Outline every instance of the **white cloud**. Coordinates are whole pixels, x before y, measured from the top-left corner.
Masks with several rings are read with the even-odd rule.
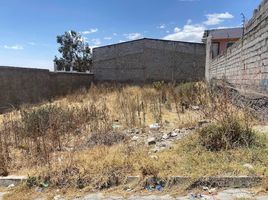
[[[94,45],[92,46],[97,46],[101,45],[101,40],[97,38],[95,38],[91,40],[91,43]]]
[[[23,50],[24,49],[23,46],[19,45],[7,46],[9,45],[4,45],[5,50],[6,49],[19,50]]]
[[[174,28],[174,33],[177,33],[181,31],[181,29],[177,27]]]
[[[92,29],[85,31],[82,32],[82,34],[86,35],[98,32],[98,29],[96,28],[92,28]]]
[[[174,28],[174,32],[173,33],[166,36],[162,39],[171,40],[181,41],[196,42],[201,42],[205,28],[203,25],[195,24],[187,24],[181,29],[177,27]]]
[[[234,16],[228,12],[224,12],[226,13],[220,13],[208,14],[206,15],[207,19],[204,23],[204,24],[209,26],[213,25],[217,25],[221,23],[226,19],[230,19],[234,18]]]
[[[165,24],[161,24],[161,25],[156,28],[162,29],[165,29],[166,27],[166,25]]]
[[[112,37],[106,36],[108,37],[104,37],[105,40],[112,40]]]
[[[131,33],[127,34],[124,34],[125,37],[130,40],[134,40],[142,38],[142,34],[138,33]]]

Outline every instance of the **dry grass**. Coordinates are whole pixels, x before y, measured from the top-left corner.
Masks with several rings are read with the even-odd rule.
[[[266,175],[266,168],[268,160],[267,138],[259,135],[256,140],[262,140],[263,146],[239,147],[213,152],[207,150],[200,141],[197,133],[180,141],[171,149],[158,153],[155,157],[150,157],[148,147],[142,144],[131,143],[128,136],[123,131],[133,127],[141,128],[146,136],[149,132],[148,128],[150,124],[158,122],[162,125],[161,131],[169,131],[174,128],[179,128],[196,126],[198,121],[205,118],[218,122],[227,113],[234,113],[242,119],[245,113],[229,104],[227,98],[214,96],[204,83],[188,83],[180,85],[167,85],[160,82],[150,86],[141,87],[116,85],[112,86],[102,85],[97,86],[92,85],[90,89],[81,91],[67,97],[45,105],[29,108],[25,108],[18,112],[11,113],[1,116],[0,141],[0,153],[7,172],[15,174],[27,174],[31,177],[41,177],[27,185],[34,186],[40,186],[46,183],[62,190],[69,188],[75,189],[83,188],[88,191],[92,191],[96,189],[104,189],[120,185],[124,182],[126,175],[133,175],[163,177],[175,175],[182,175],[194,177],[216,175]],[[33,190],[23,186],[16,191],[17,195],[22,191],[32,195]],[[242,166],[247,163],[253,164],[254,169],[249,169]],[[12,192],[6,199],[16,198]],[[190,108],[197,105],[201,109],[195,110]],[[247,120],[254,121],[249,118],[243,118]],[[48,192],[54,187],[49,187]]]

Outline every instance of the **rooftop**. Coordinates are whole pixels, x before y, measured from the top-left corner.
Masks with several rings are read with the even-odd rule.
[[[140,39],[132,40],[124,42],[117,43],[108,45],[101,46],[99,47],[95,47],[94,49],[102,48],[112,46],[124,44],[129,43],[135,43],[135,42],[144,40],[151,41],[167,42],[182,43],[183,43],[195,45],[204,45],[204,44],[200,42],[201,43],[197,42],[188,42],[184,41],[168,40],[162,39],[146,38],[142,38]]]
[[[235,38],[241,38],[243,34],[243,28],[241,27],[237,27],[239,28],[232,28],[222,29],[218,29],[206,30],[204,34],[203,39],[204,39],[209,36],[212,36],[212,39],[218,39]]]

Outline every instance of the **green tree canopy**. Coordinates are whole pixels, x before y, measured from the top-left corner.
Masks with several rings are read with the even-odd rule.
[[[84,40],[82,36],[78,33],[74,31],[69,31],[67,32],[66,32],[62,35],[57,36],[57,43],[61,46],[57,49],[61,55],[61,57],[59,57],[55,56],[54,62],[56,66],[57,70],[62,71],[62,70],[67,71],[72,71],[70,70],[81,72],[90,71],[92,66],[92,55],[91,50],[88,44]]]

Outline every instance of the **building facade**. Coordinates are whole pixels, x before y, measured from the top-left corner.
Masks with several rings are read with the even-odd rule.
[[[93,50],[93,72],[96,80],[101,81],[137,82],[168,81],[174,81],[178,82],[202,80],[205,78],[205,44],[173,41],[145,38],[137,40],[111,45],[95,48]]]
[[[236,42],[243,36],[243,28],[229,28],[227,29],[218,29],[206,30],[204,34],[203,39],[204,43],[206,43],[206,39],[209,37],[211,38],[212,46],[212,58],[214,58],[223,53]]]

